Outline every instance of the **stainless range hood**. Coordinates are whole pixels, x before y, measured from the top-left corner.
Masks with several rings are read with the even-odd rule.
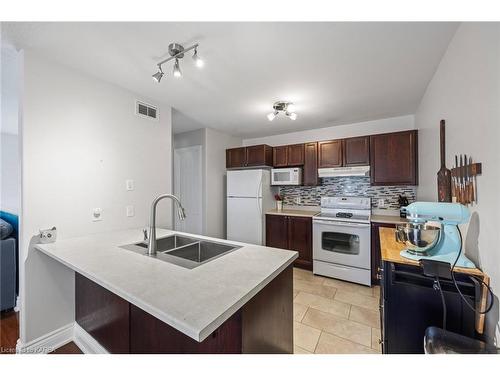
[[[348,167],[326,168],[318,168],[318,175],[320,178],[327,177],[339,177],[362,176],[370,176],[370,166],[357,166],[353,167]]]

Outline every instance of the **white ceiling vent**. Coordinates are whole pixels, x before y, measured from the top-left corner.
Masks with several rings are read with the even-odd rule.
[[[136,100],[136,115],[146,118],[158,121],[159,117],[159,112],[157,107],[150,104],[149,104]]]

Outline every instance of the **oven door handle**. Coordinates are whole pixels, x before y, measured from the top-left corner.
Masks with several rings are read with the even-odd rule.
[[[350,227],[361,228],[365,228],[370,227],[370,224],[358,223],[348,223],[335,221],[327,220],[315,219],[314,218],[313,223],[326,224],[338,226]]]

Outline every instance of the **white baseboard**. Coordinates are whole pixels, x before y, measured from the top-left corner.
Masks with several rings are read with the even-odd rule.
[[[109,354],[107,350],[101,345],[88,333],[81,327],[75,322],[73,330],[73,340],[80,349],[85,354]]]
[[[74,337],[74,323],[71,323],[64,326],[27,343],[23,343],[19,339],[16,346],[16,353],[21,354],[46,354],[72,341]]]

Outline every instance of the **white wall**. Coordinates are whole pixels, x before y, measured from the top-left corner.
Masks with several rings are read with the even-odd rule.
[[[226,239],[226,165],[225,150],[229,148],[241,146],[242,142],[241,138],[207,128],[205,130],[205,136],[206,148],[205,146],[206,180],[205,198],[206,204],[206,235]]]
[[[18,113],[19,109],[18,100],[18,86],[19,82],[18,61],[18,53],[13,47],[2,46],[1,51],[0,69],[1,71],[0,111],[1,115],[1,126],[0,141],[1,150],[0,159],[1,163],[0,178],[0,209],[6,211],[16,214],[19,214],[21,184],[20,186],[20,163],[18,129]]]
[[[19,214],[20,198],[20,192],[21,188],[20,183],[20,171],[19,140],[18,135],[3,133],[0,136],[1,146],[1,167],[0,178],[1,182],[0,191],[0,210],[16,214]]]
[[[243,140],[243,145],[248,146],[248,145],[267,144],[271,146],[328,140],[334,139],[376,134],[414,129],[414,116],[411,115],[397,117],[363,122],[344,125],[340,125],[322,128],[282,134],[258,138],[246,139]],[[272,127],[272,122],[269,122],[269,126]]]
[[[160,122],[135,116],[135,100],[151,101],[121,88],[48,61],[29,51],[25,51],[23,71],[22,165],[23,171],[22,210],[23,216],[21,246],[22,257],[21,270],[21,340],[25,343],[74,320],[73,272],[28,246],[30,239],[41,228],[57,226],[59,239],[120,229],[144,227],[148,222],[150,204],[157,194],[171,192],[172,158],[171,135],[171,108],[161,103],[151,102],[159,106]],[[170,228],[172,218],[170,203],[164,201],[159,205],[158,224]],[[92,210],[99,206],[103,213],[103,221],[92,222]],[[135,180],[135,191],[125,191],[125,179]],[[135,217],[126,217],[126,205],[135,205]]]
[[[420,182],[417,193],[419,200],[435,201],[437,197],[437,189],[436,174],[439,168],[439,119],[446,119],[446,156],[448,169],[454,164],[454,155],[462,153],[472,156],[475,161],[482,162],[483,174],[477,178],[478,204],[470,208],[474,212],[469,226],[462,228],[466,234],[466,252],[472,258],[490,275],[493,289],[498,296],[500,289],[500,254],[498,247],[500,240],[498,225],[500,202],[498,195],[500,184],[500,23],[464,23],[459,27],[426,91],[416,114],[416,125],[419,130],[419,172]],[[493,336],[496,324],[496,337],[500,340],[498,325],[498,298],[496,308],[488,317],[489,336]]]

